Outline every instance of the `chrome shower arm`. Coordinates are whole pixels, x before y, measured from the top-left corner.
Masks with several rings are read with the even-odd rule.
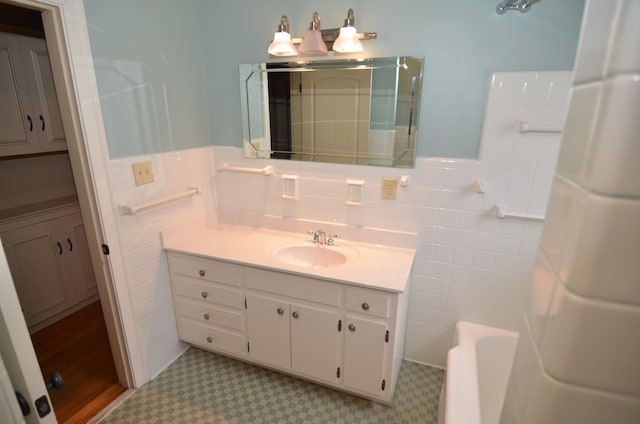
[[[495,11],[499,14],[503,14],[510,10],[517,10],[524,13],[529,11],[533,2],[530,0],[504,0],[498,4]]]

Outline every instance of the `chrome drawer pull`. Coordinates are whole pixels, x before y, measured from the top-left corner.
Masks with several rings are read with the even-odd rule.
[[[204,270],[199,270],[199,273],[200,277],[204,277],[206,273],[206,271]]]
[[[365,302],[365,304],[364,302],[361,306],[363,310],[368,311],[370,307],[369,308],[369,304]]]
[[[356,328],[354,324],[349,324],[348,329],[353,332],[354,330],[355,332]]]
[[[210,318],[210,314],[209,313],[205,313],[204,315],[204,319],[207,320],[211,319]]]
[[[206,298],[205,299],[208,297],[208,293],[207,291],[203,291],[201,294],[202,298]]]
[[[213,339],[213,337],[209,336],[208,336],[206,340],[208,341],[206,342],[212,343]]]
[[[295,318],[295,319],[299,318],[299,313],[296,311],[295,310],[292,314],[293,318]]]
[[[283,315],[284,311],[284,309],[280,307],[277,309],[277,313],[280,315]]]

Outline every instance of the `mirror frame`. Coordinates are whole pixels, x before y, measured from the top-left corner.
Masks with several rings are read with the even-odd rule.
[[[359,59],[312,60],[293,62],[282,61],[253,64],[240,64],[239,68],[241,96],[243,148],[245,157],[260,158],[287,159],[336,163],[347,163],[380,166],[411,168],[415,167],[416,145],[424,63],[424,57],[400,56]],[[277,72],[303,72],[328,70],[373,69],[398,68],[395,78],[395,107],[393,112],[395,123],[392,155],[359,155],[312,153],[276,150],[271,149],[271,133],[269,123],[269,111],[267,74]],[[261,115],[256,126],[261,126],[260,131],[254,130],[253,133],[261,133],[265,145],[252,135],[252,119],[257,114]],[[405,98],[401,98],[399,91],[401,77],[406,79],[405,83],[410,86]],[[398,134],[397,128],[407,127],[406,133]],[[404,111],[406,116],[397,116]],[[318,156],[324,159],[313,159]]]

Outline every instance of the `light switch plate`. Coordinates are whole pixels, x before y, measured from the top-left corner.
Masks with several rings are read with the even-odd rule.
[[[398,179],[394,178],[384,177],[382,180],[381,198],[387,200],[396,200],[396,195],[397,185]]]
[[[135,181],[136,186],[147,184],[154,182],[154,177],[153,172],[152,165],[151,161],[146,161],[144,162],[139,162],[132,165]]]

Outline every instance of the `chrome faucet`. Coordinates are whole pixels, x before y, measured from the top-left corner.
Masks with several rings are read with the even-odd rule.
[[[326,235],[325,230],[321,229],[319,229],[314,232],[312,232],[313,234],[313,242],[318,244],[321,245],[325,245],[327,240],[326,239]]]
[[[337,234],[329,235],[327,239],[327,233],[323,229],[319,229],[315,231],[309,230],[308,233],[313,235],[313,243],[317,243],[319,245],[326,245],[333,246],[334,242],[333,238],[338,238],[339,236]]]

